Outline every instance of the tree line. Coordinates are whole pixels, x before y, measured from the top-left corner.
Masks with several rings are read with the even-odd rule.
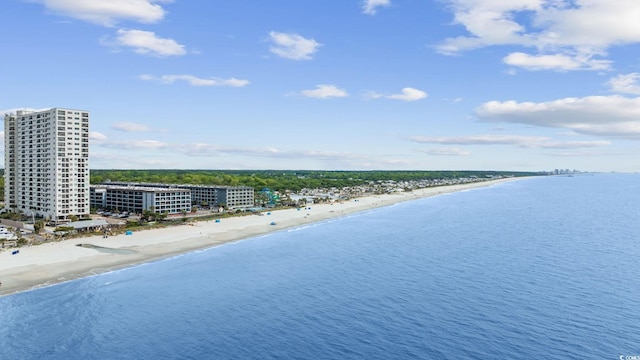
[[[155,183],[236,186],[248,186],[258,190],[265,188],[277,191],[298,191],[304,188],[320,188],[357,186],[377,181],[411,181],[460,178],[469,177],[510,176],[528,176],[543,175],[543,173],[529,172],[494,171],[332,171],[310,170],[110,170],[102,169],[100,170],[91,170],[90,177],[91,184],[97,184],[107,181],[132,182],[150,182]]]
[[[466,177],[509,176],[534,176],[546,174],[541,172],[483,171],[337,171],[307,170],[146,170],[92,169],[90,173],[90,184],[99,184],[106,181],[167,183],[172,184],[218,185],[223,186],[248,186],[258,190],[265,188],[277,191],[298,191],[304,188],[317,188],[342,187],[362,185],[374,181],[411,181],[460,178]],[[4,178],[0,176],[0,199],[4,199]],[[0,169],[0,174],[4,173],[4,169]]]

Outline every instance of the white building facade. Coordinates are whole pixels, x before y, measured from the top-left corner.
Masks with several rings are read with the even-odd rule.
[[[81,110],[53,108],[42,111],[18,111],[14,114],[5,114],[4,121],[5,143],[5,210],[40,216],[48,220],[59,221],[68,220],[71,215],[82,219],[90,214],[89,199],[89,112]]]
[[[244,186],[228,186],[206,185],[180,184],[148,183],[119,182],[107,181],[102,184],[105,185],[133,186],[142,187],[164,187],[180,189],[189,189],[191,192],[192,205],[212,207],[225,206],[229,209],[239,209],[255,207],[255,192],[252,187]]]
[[[152,210],[157,213],[176,214],[191,212],[192,208],[191,191],[187,189],[146,187],[107,185],[90,186],[90,191],[91,207],[98,209],[102,209],[120,211],[126,211],[136,213],[141,213],[146,210]]]

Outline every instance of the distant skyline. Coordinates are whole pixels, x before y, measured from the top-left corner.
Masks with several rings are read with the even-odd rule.
[[[633,0],[379,0],[270,1],[98,0],[5,0],[0,6],[3,15],[0,111],[39,110],[55,107],[83,109],[90,112],[90,168],[95,169],[306,169],[329,170],[473,170],[546,171],[557,169],[640,172],[640,2]]]

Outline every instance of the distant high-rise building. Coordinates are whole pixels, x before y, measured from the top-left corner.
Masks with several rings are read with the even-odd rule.
[[[83,217],[89,215],[89,112],[81,110],[54,108],[42,111],[18,111],[14,114],[5,114],[4,121],[5,151],[5,201],[4,208],[9,211],[44,217],[45,219],[55,221],[68,220],[70,216]]]

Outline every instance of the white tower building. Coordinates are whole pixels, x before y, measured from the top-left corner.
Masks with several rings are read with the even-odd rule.
[[[4,121],[5,147],[5,203],[4,208],[10,211],[39,216],[52,221],[68,220],[71,215],[80,218],[86,217],[89,213],[89,111],[53,108],[45,111],[18,111],[14,114],[5,114]]]

